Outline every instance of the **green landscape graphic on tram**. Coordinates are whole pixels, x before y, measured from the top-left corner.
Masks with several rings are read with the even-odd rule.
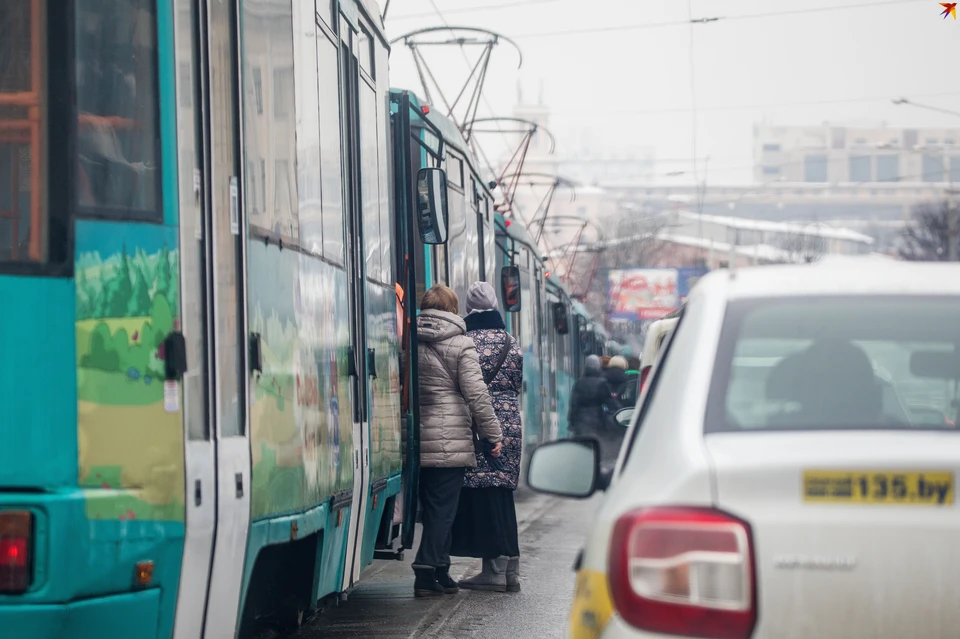
[[[79,462],[81,487],[100,489],[87,492],[87,516],[92,519],[183,521],[184,516],[183,437],[179,396],[174,406],[164,406],[164,338],[179,325],[179,259],[174,229],[150,225],[84,222],[78,224],[75,270]]]
[[[353,453],[352,412],[348,361],[350,337],[346,299],[330,292],[346,290],[346,273],[330,265],[254,241],[249,244],[250,333],[261,335],[262,371],[254,374],[251,386],[250,413],[252,472],[251,516],[255,520],[273,515],[299,511],[316,505],[331,494],[353,488],[353,466],[349,461]]]

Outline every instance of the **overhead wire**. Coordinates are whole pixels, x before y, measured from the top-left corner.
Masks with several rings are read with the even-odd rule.
[[[450,30],[451,34],[455,37],[456,33],[434,0],[429,0],[434,11],[444,25]],[[508,149],[510,146],[510,141],[502,127],[501,123],[495,122],[497,128],[506,143]],[[492,117],[495,116],[495,112],[486,97],[481,90],[481,98],[488,109]],[[469,70],[471,66],[468,56],[465,51],[463,43],[459,43],[462,56]],[[485,160],[492,175],[497,175],[485,153],[483,153]],[[546,252],[552,251],[552,247],[548,241],[544,238],[544,243]],[[528,226],[519,210],[519,206],[516,209],[519,218]],[[477,142],[476,147],[481,150],[481,145]],[[516,207],[513,202],[510,202],[511,207]]]
[[[525,6],[556,3],[562,0],[524,0],[526,1],[510,2],[498,4],[478,5],[447,10],[447,15],[469,13],[477,13],[507,9]],[[424,18],[432,16],[434,12],[421,12],[423,13],[402,14],[393,16],[392,21]]]
[[[697,107],[698,112],[714,112],[769,109],[809,106],[819,106],[833,104],[850,104],[854,103],[887,101],[891,100],[891,95],[853,98],[841,98],[824,100],[787,102],[758,104],[722,105],[703,107]],[[691,107],[673,107],[660,109],[620,109],[606,110],[592,109],[580,111],[558,111],[550,115],[556,117],[578,117],[583,115],[598,116],[633,115],[678,114],[686,113],[692,111]],[[916,94],[915,98],[926,99],[956,97],[960,96],[960,92],[944,92],[946,93]]]
[[[524,38],[555,37],[569,35],[577,35],[591,33],[603,33],[678,27],[693,24],[699,24],[780,17],[861,9],[874,9],[885,6],[917,3],[923,0],[881,0],[874,2],[831,6],[803,9],[797,9],[726,16],[708,17],[695,19],[691,17],[686,20],[676,20],[660,22],[578,28],[573,29],[515,34],[510,37],[515,39]]]

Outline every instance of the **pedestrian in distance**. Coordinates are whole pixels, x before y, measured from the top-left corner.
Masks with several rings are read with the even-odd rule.
[[[626,383],[627,379],[626,371],[628,367],[627,359],[620,355],[611,357],[604,370],[605,375],[614,393],[618,393],[620,388]]]
[[[597,440],[600,446],[601,464],[605,467],[612,466],[618,455],[623,436],[623,428],[616,423],[614,416],[620,406],[601,365],[601,359],[593,354],[585,359],[585,374],[575,383],[571,397],[568,420],[569,435],[576,437],[589,437]]]
[[[518,525],[514,497],[519,480],[523,437],[520,407],[523,373],[523,353],[515,338],[507,333],[494,288],[486,282],[475,282],[469,289],[466,302],[467,314],[465,318],[467,334],[475,343],[484,377],[491,395],[494,409],[503,431],[503,451],[501,457],[493,463],[479,451],[476,455],[477,466],[467,470],[453,527],[452,555],[482,559],[482,568],[479,574],[459,582],[462,589],[515,592],[520,590]]]
[[[474,341],[465,335],[465,321],[457,315],[459,301],[454,291],[444,286],[434,286],[424,294],[417,320],[420,396],[420,458],[419,497],[422,507],[422,537],[413,565],[415,576],[415,597],[457,593],[458,585],[449,575],[451,532],[466,471],[476,465],[474,428],[492,458],[500,457],[502,447],[502,431],[483,377]]]

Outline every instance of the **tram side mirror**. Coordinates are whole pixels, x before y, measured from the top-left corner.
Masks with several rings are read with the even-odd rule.
[[[569,332],[569,321],[566,306],[561,302],[557,302],[553,305],[555,329],[559,335],[567,335]]]
[[[501,271],[501,293],[506,312],[517,312],[521,310],[520,273],[518,266],[504,266]]]
[[[433,245],[445,244],[447,240],[447,223],[448,219],[447,196],[447,181],[445,172],[438,168],[421,168],[418,173],[417,186],[417,216],[419,232],[421,240],[424,244]]]

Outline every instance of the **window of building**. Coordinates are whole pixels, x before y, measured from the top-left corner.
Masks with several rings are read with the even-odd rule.
[[[960,156],[955,155],[950,157],[950,173],[949,182],[960,182]]]
[[[777,152],[781,151],[781,145],[778,143],[767,143],[763,145],[763,152]]]
[[[763,175],[779,175],[781,171],[779,166],[764,165],[763,168]]]
[[[871,156],[851,156],[849,160],[849,180],[852,182],[868,182],[872,181],[872,160]]]
[[[881,155],[876,157],[877,172],[876,179],[880,182],[896,182],[899,178],[899,156],[895,155]]]
[[[946,182],[946,172],[945,159],[942,155],[924,154],[922,157],[922,181],[927,182]]]
[[[828,182],[828,160],[826,155],[820,154],[806,156],[804,162],[804,180],[807,182]]]
[[[120,0],[110,3],[76,0],[76,95],[78,115],[77,148],[78,161],[76,195],[80,210],[127,219],[162,219],[160,180],[159,110],[156,27],[156,3],[150,0]]]

